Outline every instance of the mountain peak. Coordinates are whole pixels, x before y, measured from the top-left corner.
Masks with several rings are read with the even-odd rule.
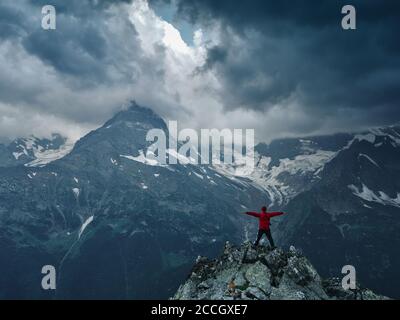
[[[103,127],[108,128],[116,124],[127,123],[132,123],[138,125],[150,125],[150,127],[157,128],[164,130],[167,130],[167,127],[163,119],[158,115],[150,108],[141,106],[134,101],[131,101],[129,105],[114,115],[110,120],[105,123]]]
[[[225,246],[221,257],[215,260],[199,257],[188,280],[179,288],[173,299],[180,300],[206,299],[211,300],[329,300],[374,300],[387,299],[386,297],[380,296],[367,289],[362,289],[358,286],[356,290],[347,291],[342,288],[340,280],[335,278],[323,280],[306,257],[293,247],[286,252],[281,249],[271,250],[262,246],[254,248],[250,243],[245,243],[238,247],[233,246],[228,242]]]
[[[132,101],[129,106],[118,112],[108,121],[101,127],[91,132],[77,142],[71,155],[76,156],[77,162],[82,161],[82,154],[86,158],[97,162],[99,158],[105,159],[105,163],[109,166],[110,161],[110,157],[117,157],[122,155],[129,156],[138,156],[142,150],[146,150],[150,144],[146,139],[148,132],[153,129],[161,129],[168,135],[168,129],[164,120],[151,109],[146,107],[141,106]]]

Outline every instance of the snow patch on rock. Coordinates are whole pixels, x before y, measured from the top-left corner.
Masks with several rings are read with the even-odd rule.
[[[82,235],[85,230],[89,225],[89,224],[93,222],[94,218],[94,216],[90,216],[82,225],[79,232],[78,237],[79,238],[81,238]]]
[[[373,191],[364,184],[362,184],[361,190],[357,187],[354,185],[349,185],[348,188],[352,191],[354,195],[368,202],[373,202],[378,203],[382,205],[384,205],[400,207],[400,193],[398,193],[396,198],[392,198],[382,191],[376,192]]]

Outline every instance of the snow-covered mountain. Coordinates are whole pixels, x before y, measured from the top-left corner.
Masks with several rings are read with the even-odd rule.
[[[254,154],[249,154],[249,156],[254,156],[256,165],[254,170],[250,170],[244,166],[244,162],[231,165],[220,165],[215,167],[219,172],[227,176],[247,178],[256,186],[266,191],[269,206],[273,208],[279,208],[285,205],[298,194],[311,188],[315,183],[321,179],[320,174],[326,164],[336,157],[339,152],[345,148],[355,135],[347,134],[339,134],[330,136],[311,137],[304,139],[283,139],[275,140],[270,145],[260,144],[256,146]]]
[[[246,219],[239,213],[251,207],[253,203],[261,203],[264,196],[263,191],[255,187],[245,179],[225,177],[210,167],[187,164],[163,166],[144,161],[141,155],[150,146],[145,138],[148,130],[154,128],[167,131],[166,123],[149,109],[134,105],[127,110],[120,112],[101,127],[80,139],[66,156],[43,166],[31,167],[23,164],[0,169],[0,269],[0,298],[51,298],[53,293],[40,290],[40,273],[35,272],[45,265],[54,265],[57,269],[58,279],[56,297],[61,299],[72,298],[106,298],[121,299],[166,298],[172,295],[187,273],[198,254],[215,255],[226,239],[236,242],[244,240],[246,236]],[[2,285],[12,282],[12,286]]]
[[[260,143],[255,149],[254,155],[256,165],[254,170],[250,170],[244,166],[244,162],[231,165],[219,165],[215,167],[220,173],[230,177],[237,177],[248,178],[257,186],[265,190],[269,199],[269,207],[282,207],[299,194],[312,188],[321,178],[321,173],[327,164],[358,142],[365,141],[369,142],[377,148],[387,145],[397,149],[400,145],[399,125],[381,128],[374,128],[364,133],[346,134],[338,134],[330,136],[322,136],[305,138],[279,139],[268,145]],[[382,203],[386,202],[394,204],[398,203],[397,193],[393,199],[381,191],[376,194],[364,185],[359,186],[349,185],[350,190],[356,195]],[[378,164],[367,154],[359,153],[359,161],[368,161],[379,168]]]
[[[372,129],[364,133],[355,135],[324,167],[319,174],[320,178],[310,189],[299,194],[290,201],[284,209],[289,213],[281,222],[277,234],[281,244],[300,246],[324,276],[337,274],[339,267],[347,264],[354,265],[362,282],[373,289],[393,297],[399,297],[400,277],[400,260],[398,256],[400,222],[400,125],[382,128]],[[336,269],[332,267],[332,260],[338,265]]]
[[[0,248],[0,294],[0,298],[23,297],[48,298],[52,294],[38,289],[41,275],[33,272],[48,264],[56,266],[59,274],[57,298],[166,298],[172,295],[183,280],[198,255],[215,256],[225,241],[241,242],[251,235],[256,227],[254,221],[239,214],[243,211],[256,210],[264,204],[289,212],[279,225],[273,226],[279,244],[300,246],[324,276],[339,275],[343,264],[359,265],[362,282],[379,292],[392,296],[398,295],[392,277],[398,279],[399,260],[396,251],[399,241],[400,133],[399,126],[375,129],[359,134],[345,134],[299,139],[283,139],[255,147],[256,169],[251,171],[241,163],[230,165],[193,165],[190,160],[178,165],[163,165],[145,158],[149,145],[145,138],[149,129],[160,129],[167,133],[168,129],[164,121],[150,109],[133,105],[72,145],[64,138],[56,134],[50,139],[19,139],[8,145],[0,145]],[[386,283],[381,289],[376,283],[383,279]],[[169,150],[169,157],[179,157]],[[11,280],[13,287],[7,285]]]
[[[58,134],[54,134],[49,138],[38,138],[34,136],[31,136],[27,138],[19,138],[6,145],[0,145],[0,149],[3,153],[0,157],[0,166],[5,167],[24,165],[28,167],[40,167],[59,159],[68,154],[72,149],[74,144],[66,138]]]
[[[295,245],[303,250],[325,277],[338,276],[343,266],[348,264],[356,266],[361,281],[378,292],[395,297],[400,297],[400,275],[400,262],[397,249],[400,245],[400,125],[378,128],[373,128],[361,133],[326,136],[297,139],[282,139],[273,142],[269,145],[261,144],[256,147],[256,169],[252,172],[243,168],[243,164],[238,163],[230,166],[220,166],[219,171],[229,176],[245,176],[257,187],[264,189],[269,199],[269,207],[289,212],[278,224],[274,225],[274,233],[278,239],[278,243],[288,246]]]

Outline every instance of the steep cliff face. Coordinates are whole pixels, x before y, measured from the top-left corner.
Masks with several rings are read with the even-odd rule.
[[[199,257],[188,279],[178,290],[173,299],[180,300],[201,300],[205,299],[214,300],[337,300],[378,300],[387,299],[357,285],[357,289],[347,291],[342,288],[341,279],[322,279],[306,257],[293,247],[286,252],[280,249],[271,250],[265,247],[254,248],[249,242],[237,247],[233,246],[228,242],[225,246],[221,257],[215,260]]]

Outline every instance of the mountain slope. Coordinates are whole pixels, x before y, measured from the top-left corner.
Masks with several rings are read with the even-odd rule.
[[[0,169],[0,245],[8,249],[0,252],[0,260],[5,262],[0,267],[0,282],[15,281],[15,287],[5,285],[0,287],[0,298],[46,298],[50,293],[36,289],[41,283],[36,281],[41,275],[36,273],[44,264],[51,264],[57,267],[58,281],[55,297],[62,299],[75,298],[79,299],[100,298],[123,299],[166,298],[174,292],[198,254],[214,255],[225,240],[241,241],[246,235],[246,222],[239,213],[257,202],[261,202],[264,194],[245,179],[224,177],[209,166],[177,165],[163,166],[146,163],[140,156],[148,147],[145,137],[148,130],[152,128],[167,130],[164,121],[148,109],[135,105],[118,114],[104,125],[81,139],[69,154],[42,167],[19,166]],[[9,259],[10,255],[17,259],[19,268],[15,270],[16,260]]]
[[[289,202],[285,210],[290,213],[281,220],[277,233],[280,243],[288,245],[293,244],[301,248],[324,276],[338,275],[343,265],[355,265],[361,282],[378,292],[395,297],[399,297],[400,278],[398,273],[400,262],[398,255],[400,222],[399,218],[400,214],[400,127],[387,127],[358,135],[326,165],[320,175],[322,179],[308,191],[302,193]]]
[[[257,187],[263,189],[266,193],[267,203],[270,208],[281,208],[297,195],[308,190],[321,179],[320,174],[326,164],[330,162],[354,138],[354,134],[337,134],[330,136],[324,136],[304,138],[279,139],[272,142],[268,145],[262,143],[256,146],[254,156],[256,161],[256,165],[253,171],[247,170],[241,164],[236,162],[232,165],[224,165],[215,167],[222,173],[227,176],[246,177]]]

